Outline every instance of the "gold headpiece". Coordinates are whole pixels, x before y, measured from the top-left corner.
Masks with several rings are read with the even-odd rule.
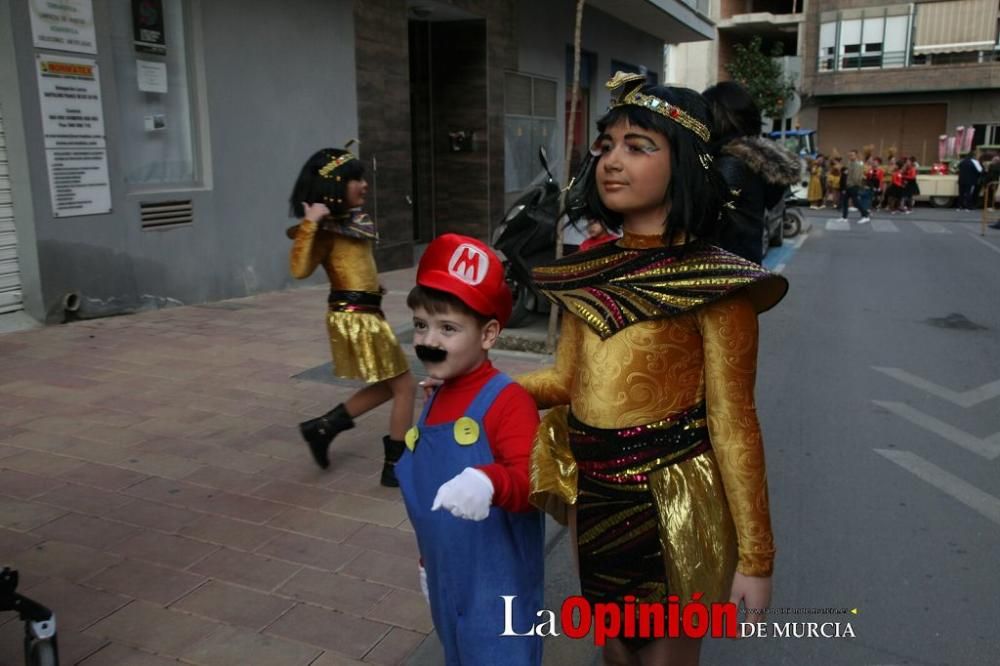
[[[710,131],[706,125],[691,116],[682,109],[658,97],[640,92],[641,85],[646,81],[646,75],[619,71],[606,83],[606,87],[613,92],[609,109],[627,105],[641,106],[669,118],[693,132],[707,143],[710,139]]]
[[[333,171],[345,163],[356,158],[352,153],[348,152],[335,158],[319,170],[319,175],[324,178],[330,178]]]

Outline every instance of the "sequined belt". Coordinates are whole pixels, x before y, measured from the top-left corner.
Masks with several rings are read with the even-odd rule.
[[[328,306],[331,311],[346,312],[366,312],[384,316],[381,308],[382,294],[373,292],[341,290],[331,290],[328,297]]]
[[[711,446],[707,428],[705,403],[703,401],[688,409],[657,422],[623,429],[601,429],[582,423],[570,412],[568,419],[570,447],[580,473],[607,483],[625,484],[646,483],[650,472],[684,461],[709,450]]]

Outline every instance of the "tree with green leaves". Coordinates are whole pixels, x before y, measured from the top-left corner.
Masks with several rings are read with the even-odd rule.
[[[731,78],[746,87],[763,115],[772,118],[783,118],[784,103],[790,99],[795,90],[790,78],[786,77],[781,66],[775,59],[783,55],[781,43],[773,44],[771,55],[765,55],[762,49],[762,39],[758,36],[754,36],[747,45],[739,44],[734,45],[735,54],[731,61],[724,66]]]

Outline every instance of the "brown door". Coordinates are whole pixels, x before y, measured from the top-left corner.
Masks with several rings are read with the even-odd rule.
[[[914,104],[910,105],[899,105],[821,108],[819,112],[818,134],[820,152],[828,155],[836,151],[844,157],[851,148],[861,150],[866,146],[871,146],[875,154],[885,157],[890,148],[894,148],[897,156],[914,155],[921,165],[928,165],[937,160],[937,147],[939,135],[946,133],[947,104]]]

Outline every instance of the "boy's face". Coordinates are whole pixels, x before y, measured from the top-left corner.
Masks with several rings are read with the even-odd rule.
[[[494,346],[500,329],[499,324],[495,319],[481,327],[473,316],[450,309],[442,313],[432,314],[422,307],[416,307],[413,312],[414,334],[414,345],[445,352],[445,359],[435,362],[424,360],[424,365],[430,377],[435,379],[446,380],[462,376],[470,372],[487,359],[488,350]]]

